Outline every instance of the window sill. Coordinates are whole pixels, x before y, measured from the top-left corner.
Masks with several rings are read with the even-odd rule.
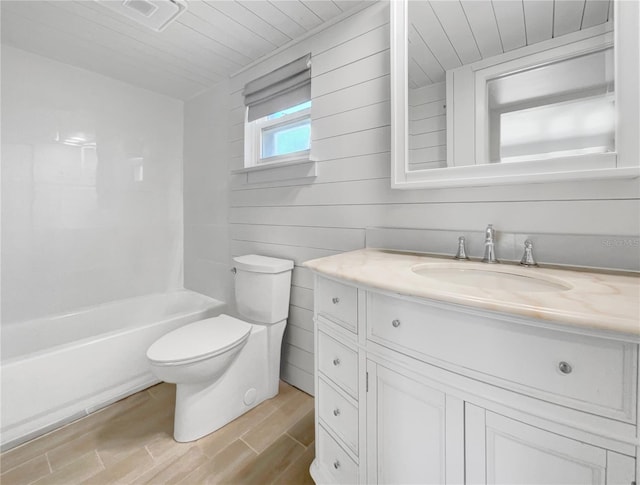
[[[312,160],[307,156],[302,158],[278,162],[266,163],[240,169],[234,170],[231,173],[235,175],[246,175],[246,184],[252,184],[265,183],[285,180],[300,179],[307,179],[311,180],[317,176],[317,161]]]

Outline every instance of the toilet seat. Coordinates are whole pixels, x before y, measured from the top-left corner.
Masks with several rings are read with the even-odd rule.
[[[147,357],[154,365],[182,365],[197,362],[224,353],[246,341],[251,331],[252,326],[246,322],[224,314],[216,317],[198,321],[181,327],[166,334],[148,348]]]

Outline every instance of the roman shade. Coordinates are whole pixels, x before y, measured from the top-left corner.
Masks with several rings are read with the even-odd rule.
[[[311,54],[307,55],[293,61],[277,69],[246,84],[243,92],[245,104],[248,108],[248,121],[253,121],[268,115],[305,102],[311,100]]]

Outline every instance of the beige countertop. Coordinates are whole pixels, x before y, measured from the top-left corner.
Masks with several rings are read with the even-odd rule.
[[[601,272],[591,272],[580,269],[529,268],[508,264],[488,265],[484,263],[455,260],[421,254],[379,249],[363,249],[305,262],[305,266],[316,272],[360,285],[405,295],[460,304],[473,307],[566,324],[640,336],[640,276],[631,274],[612,274]],[[488,270],[507,273],[504,284],[492,284],[490,288],[481,284],[469,285],[464,281],[465,275],[472,277],[478,274],[478,270]],[[443,281],[437,274],[443,269],[447,271],[454,269],[454,281]],[[418,265],[425,265],[427,274],[434,269],[433,276],[424,277],[412,271]],[[543,282],[535,291],[525,289],[530,277]],[[549,289],[544,288],[546,283],[550,285]],[[455,283],[455,277],[461,278]]]

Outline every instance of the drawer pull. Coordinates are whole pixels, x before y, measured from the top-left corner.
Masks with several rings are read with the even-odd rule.
[[[399,319],[394,319],[392,322],[392,326],[395,328],[399,327],[401,322],[400,321]]]
[[[332,299],[332,303],[334,304],[338,304],[340,301],[341,300],[337,297],[333,297]]]
[[[561,373],[562,372],[564,374],[570,374],[572,371],[572,366],[568,363],[564,361],[563,361],[559,363],[558,367]]]
[[[336,416],[336,417],[340,415],[341,413],[339,408],[337,408],[333,410],[333,415]]]
[[[336,461],[334,461],[333,465],[336,470],[340,468],[340,463],[337,459]]]
[[[333,364],[334,366],[338,366],[340,363],[340,359],[338,358],[334,358],[333,360]]]

